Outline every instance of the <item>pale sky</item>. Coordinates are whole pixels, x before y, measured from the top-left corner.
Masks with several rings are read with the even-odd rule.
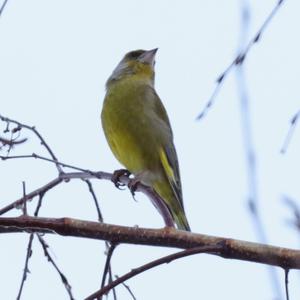
[[[194,120],[212,93],[215,80],[235,56],[239,38],[240,26],[241,0],[142,1],[16,0],[10,0],[0,19],[0,84],[1,114],[30,125],[35,125],[48,142],[60,161],[93,170],[112,171],[121,167],[110,151],[104,137],[100,122],[100,113],[105,92],[105,82],[123,55],[130,50],[159,48],[156,61],[156,88],[168,112],[172,124],[181,172],[186,213],[193,231],[207,234],[253,241],[258,241],[247,206],[248,187],[239,100],[235,72],[229,74],[213,106],[203,120]],[[286,154],[280,155],[280,149],[288,130],[291,117],[299,110],[300,47],[299,36],[300,21],[299,17],[300,3],[296,0],[286,0],[262,36],[261,41],[250,50],[244,65],[250,105],[251,123],[257,160],[258,202],[269,244],[299,249],[299,233],[289,224],[294,215],[281,198],[285,194],[300,201],[299,176],[300,127],[296,131]],[[283,295],[277,295],[271,285],[267,269],[264,265],[224,259],[210,255],[196,255],[149,271],[127,282],[138,299],[284,299],[284,272],[276,268]],[[45,236],[55,260],[70,281],[75,299],[82,299],[99,288],[105,256],[104,242],[56,236]],[[94,180],[93,182],[106,223],[157,228],[164,226],[161,217],[146,197],[138,193],[136,203],[128,191],[118,191],[111,182]],[[22,181],[26,181],[26,188],[29,193],[57,176],[55,167],[48,163],[34,160],[16,160],[1,162],[0,206],[4,206],[22,195]],[[71,217],[89,220],[97,220],[91,196],[83,182],[75,180],[55,188],[46,195],[40,215],[47,217]],[[25,284],[22,300],[69,298],[57,274],[43,255],[40,245],[35,241],[29,267],[31,272]],[[22,274],[28,238],[26,234],[0,235],[1,254],[0,259],[2,284],[0,294],[1,299],[16,299]],[[113,272],[119,276],[140,265],[175,251],[168,248],[122,245],[117,248],[112,260]],[[250,0],[251,18],[248,40],[253,36],[277,2],[273,0]],[[27,143],[14,149],[13,154],[46,154],[34,136],[24,131],[21,135],[30,139]],[[300,273],[293,270],[290,274],[290,299],[298,299],[300,295]],[[132,299],[124,287],[117,287],[118,299]],[[35,208],[36,198],[29,207]],[[18,215],[21,211],[14,211],[11,215]]]

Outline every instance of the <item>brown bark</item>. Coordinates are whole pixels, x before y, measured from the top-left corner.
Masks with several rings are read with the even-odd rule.
[[[202,234],[182,231],[173,228],[153,229],[120,226],[68,218],[45,218],[25,216],[14,218],[0,218],[0,233],[19,232],[43,232],[60,234],[60,235],[86,238],[104,240],[116,243],[136,244],[143,245],[167,247],[186,249],[202,246],[211,246],[222,245],[221,250],[214,254],[225,258],[243,260],[277,266],[287,269],[300,269],[300,250],[278,247],[262,244],[227,238],[211,236]]]

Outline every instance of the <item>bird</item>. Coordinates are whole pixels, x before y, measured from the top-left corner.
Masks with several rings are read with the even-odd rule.
[[[178,160],[171,125],[165,108],[154,87],[155,75],[155,59],[158,48],[150,50],[136,50],[128,52],[113,71],[106,83],[106,91],[101,114],[101,120],[104,134],[112,152],[119,162],[134,176],[135,180],[153,189],[165,205],[178,229],[187,231],[191,230],[184,210],[181,181]]]

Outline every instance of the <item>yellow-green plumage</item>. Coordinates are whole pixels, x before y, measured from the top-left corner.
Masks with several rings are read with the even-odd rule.
[[[128,53],[119,64],[107,82],[107,91],[104,102],[101,116],[103,129],[108,142],[113,153],[120,162],[143,183],[153,188],[164,201],[170,212],[176,224],[179,229],[190,230],[183,208],[181,184],[177,157],[173,141],[173,136],[169,120],[165,109],[160,99],[154,89],[154,60],[156,49],[148,51],[139,50]]]

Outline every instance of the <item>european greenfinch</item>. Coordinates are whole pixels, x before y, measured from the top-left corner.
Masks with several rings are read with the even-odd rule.
[[[178,229],[190,231],[190,227],[184,212],[181,183],[177,156],[173,140],[173,135],[169,119],[165,109],[154,87],[154,68],[157,49],[147,51],[138,50],[127,53],[114,70],[106,84],[106,92],[101,115],[102,124],[107,141],[114,155],[138,181],[152,188],[160,197],[169,211]]]

